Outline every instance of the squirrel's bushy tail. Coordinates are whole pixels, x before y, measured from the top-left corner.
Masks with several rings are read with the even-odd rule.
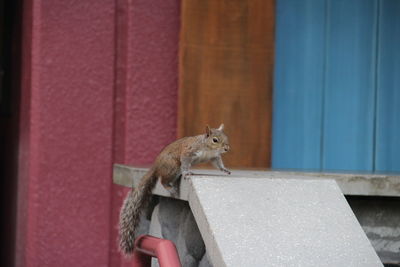
[[[124,254],[128,255],[132,253],[134,248],[135,232],[139,224],[140,220],[140,216],[142,211],[148,203],[151,198],[152,189],[154,188],[157,181],[157,177],[153,169],[150,169],[142,179],[140,183],[137,188],[131,190],[125,199],[120,213],[119,230],[119,245],[121,250]]]

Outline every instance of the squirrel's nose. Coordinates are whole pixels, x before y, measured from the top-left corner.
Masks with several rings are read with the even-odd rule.
[[[229,145],[225,145],[225,147],[224,148],[227,153],[230,149],[230,146]]]

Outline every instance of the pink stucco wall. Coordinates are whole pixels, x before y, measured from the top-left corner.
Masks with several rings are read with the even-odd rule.
[[[126,0],[117,0],[117,28],[116,56],[117,60],[115,113],[114,162],[133,165],[150,164],[162,148],[176,138],[177,95],[178,79],[178,51],[180,12],[180,0],[136,0],[132,1]],[[119,210],[127,190],[117,186],[113,186],[113,200],[111,241],[117,240],[117,229]],[[121,259],[115,242],[111,245],[110,266],[131,266],[126,259]]]
[[[176,120],[177,60],[179,22],[179,0],[115,0],[60,1],[40,0],[28,0],[24,2],[23,71],[20,142],[16,266],[118,266],[127,264],[119,255],[116,246],[116,227],[118,212],[125,191],[112,184],[112,162],[139,164],[149,163],[163,146],[175,138]]]

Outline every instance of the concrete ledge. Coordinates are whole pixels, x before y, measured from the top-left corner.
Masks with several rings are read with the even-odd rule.
[[[267,263],[271,266],[287,266],[291,265],[312,266],[383,266],[342,194],[371,195],[398,196],[399,192],[393,189],[387,194],[387,187],[399,185],[393,177],[373,175],[360,176],[353,175],[279,172],[273,171],[235,171],[229,176],[216,171],[204,170],[194,170],[197,174],[186,180],[181,181],[179,198],[188,201],[204,241],[210,259],[214,266],[263,266]],[[135,187],[148,168],[137,168],[120,165],[114,165],[114,182],[124,186]],[[158,183],[153,194],[170,197],[170,194]],[[340,189],[332,179],[342,184]],[[361,185],[361,189],[356,187]]]
[[[119,185],[129,187],[135,187],[139,184],[140,180],[148,170],[148,168],[135,167],[131,167],[124,165],[119,165],[115,164],[113,170],[113,182]],[[189,184],[187,180],[180,180],[180,194],[178,198],[182,200],[188,201]],[[158,181],[154,190],[153,189],[153,194],[166,197],[172,197],[170,193],[163,187],[159,181]]]
[[[367,174],[350,174],[328,173],[309,173],[297,172],[275,171],[253,171],[233,170],[229,178],[259,178],[282,179],[304,179],[313,180],[317,179],[328,180],[335,179],[343,194],[348,195],[375,196],[383,196],[400,197],[400,176],[391,175]],[[124,186],[131,187],[138,184],[139,180],[147,170],[147,168],[133,167],[115,164],[114,167],[114,173],[113,175],[114,183]],[[193,172],[197,173],[192,177],[201,176],[219,176],[224,177],[227,175],[215,170],[208,170],[200,169]],[[188,200],[188,181],[181,181],[181,194],[180,199],[184,200]],[[170,195],[159,183],[154,191],[155,194],[169,197]]]

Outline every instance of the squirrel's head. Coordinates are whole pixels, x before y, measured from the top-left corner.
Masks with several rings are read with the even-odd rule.
[[[220,154],[228,152],[230,149],[229,142],[228,138],[223,131],[224,127],[224,124],[221,124],[219,128],[215,129],[216,128],[210,128],[207,124],[206,129],[206,141],[207,147],[211,149],[212,150],[217,150]]]

